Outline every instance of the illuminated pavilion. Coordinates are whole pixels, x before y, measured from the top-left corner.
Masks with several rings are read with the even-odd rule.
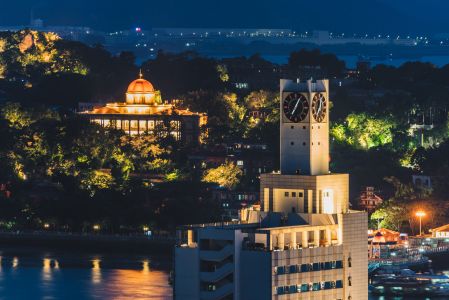
[[[205,114],[192,112],[187,109],[182,109],[178,108],[173,104],[164,104],[162,100],[160,91],[154,89],[153,85],[148,81],[144,79],[141,72],[139,78],[131,82],[128,87],[126,94],[126,102],[120,102],[108,103],[104,106],[93,107],[91,110],[86,110],[79,113],[82,115],[88,117],[91,121],[99,124],[104,127],[110,127],[123,130],[130,135],[134,135],[147,132],[159,137],[164,137],[170,134],[178,141],[189,144],[192,143],[198,143],[200,138],[200,128],[207,123],[207,117]]]

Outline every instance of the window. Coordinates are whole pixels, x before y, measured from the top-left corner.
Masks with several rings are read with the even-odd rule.
[[[341,269],[343,266],[343,262],[341,261],[336,261],[336,267],[337,269]]]
[[[285,274],[285,267],[283,266],[279,266],[281,267],[276,267],[275,269],[275,273],[279,275]]]
[[[292,197],[296,197],[296,192],[292,192]]]
[[[297,291],[297,286],[295,285],[290,285],[289,288],[289,293],[297,293],[298,289]]]
[[[308,264],[302,264],[301,267],[301,272],[308,272],[309,270]]]
[[[285,293],[284,288],[282,285],[281,287],[277,287],[277,294],[280,295],[284,294]]]
[[[308,292],[309,290],[309,285],[307,284],[302,284],[301,287],[301,292]]]
[[[320,264],[318,263],[313,263],[313,271],[319,271],[320,269]]]
[[[289,266],[289,273],[297,273],[298,269],[297,265],[293,265]]]
[[[285,192],[284,196],[285,194],[285,197],[289,197],[289,192]]]
[[[294,144],[293,140],[290,144],[293,146]]]
[[[321,284],[319,283],[313,283],[312,288],[313,291],[317,291],[321,290]]]
[[[335,284],[336,286],[336,288],[342,288],[343,286],[342,280],[337,280]]]
[[[352,261],[351,257],[348,257],[348,266],[349,268],[352,267]]]
[[[348,286],[352,286],[352,278],[350,275],[348,278]]]
[[[299,192],[298,195],[298,197],[302,198],[303,197],[303,193],[301,192]]]

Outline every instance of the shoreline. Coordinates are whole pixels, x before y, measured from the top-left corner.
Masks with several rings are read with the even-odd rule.
[[[142,235],[123,235],[101,234],[86,234],[72,233],[50,232],[0,232],[0,247],[25,247],[40,248],[50,250],[65,250],[69,249],[84,252],[122,253],[137,254],[162,254],[171,255],[175,244],[175,238],[171,237],[150,237]]]

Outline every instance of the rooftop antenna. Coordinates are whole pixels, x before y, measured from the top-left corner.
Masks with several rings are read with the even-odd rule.
[[[139,78],[142,79],[143,77],[142,71],[140,68],[139,73]]]

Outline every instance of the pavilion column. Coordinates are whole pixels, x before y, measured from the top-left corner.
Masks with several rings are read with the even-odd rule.
[[[316,229],[315,231],[314,229],[314,243],[316,247],[320,246],[320,230]]]
[[[331,229],[326,229],[326,241],[329,246],[332,244],[332,233]]]
[[[296,249],[297,248],[296,235],[298,233],[294,232],[291,232],[290,241],[290,248]]]
[[[307,231],[303,231],[302,233],[301,231],[302,243],[302,248],[308,248],[308,233]]]
[[[337,235],[338,243],[341,244],[342,244],[343,240],[342,235],[342,230],[341,225],[337,230]]]
[[[284,233],[279,233],[278,236],[278,246],[282,251],[284,248]]]
[[[270,234],[267,235],[268,239],[268,241],[267,245],[268,243],[268,248],[270,251],[273,250],[273,244],[272,246],[273,236]]]
[[[193,242],[193,230],[187,230],[187,245],[191,245]]]

